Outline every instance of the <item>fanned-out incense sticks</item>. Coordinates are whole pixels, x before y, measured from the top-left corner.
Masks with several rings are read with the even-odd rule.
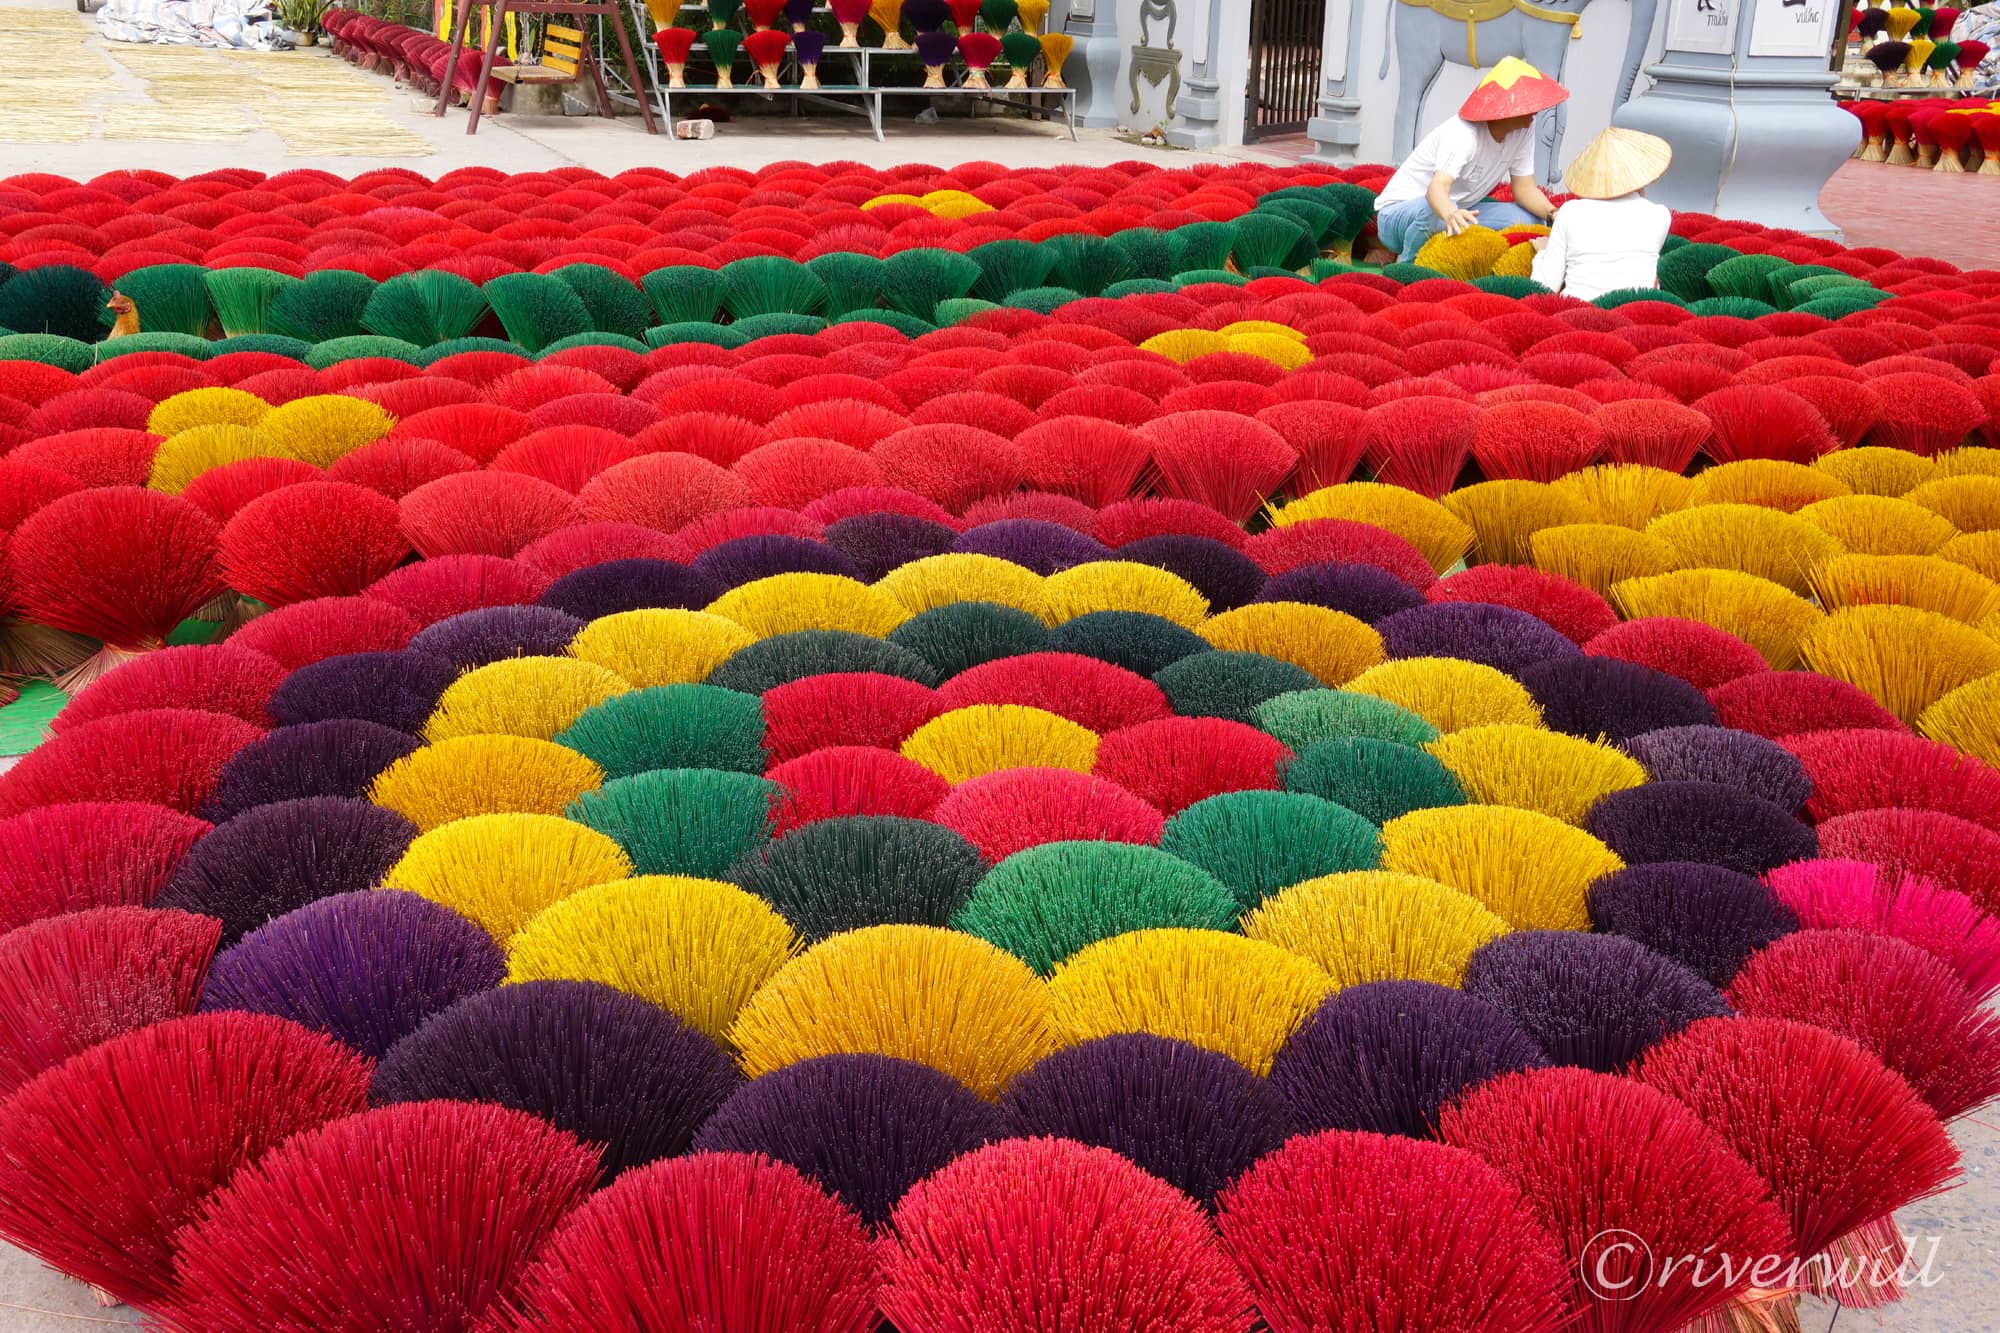
[[[2000,982],[2000,648],[1998,284],[1988,272],[1681,212],[1652,286],[1580,301],[1533,287],[1524,232],[1432,243],[1419,267],[1359,264],[1384,169],[790,162],[695,171],[118,173],[0,179],[0,589],[0,801],[0,1027],[0,1232],[165,1326],[464,1332],[711,1324],[756,1333],[906,1329],[1179,1333],[1592,1328],[1687,1333],[1784,1325],[1799,1290],[1871,1307],[1895,1297],[1893,1211],[1950,1183],[1957,1156],[1941,1126],[2000,1094],[2000,1042],[1980,1006]],[[1062,87],[1071,43],[1038,0],[835,1],[848,42],[908,43],[938,83],[1007,61],[1019,90]],[[813,82],[827,44],[802,2],[649,10],[674,86],[689,64]],[[1666,1254],[1739,1258],[1720,1285],[1673,1270],[1621,1301],[1583,1279],[1637,1279],[1590,1242],[1613,1227]],[[324,22],[338,54],[425,81],[412,33],[333,7]],[[1959,139],[1894,108],[1877,143],[1944,161]]]

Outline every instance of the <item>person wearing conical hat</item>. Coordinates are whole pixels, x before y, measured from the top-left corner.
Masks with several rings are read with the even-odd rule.
[[[1544,287],[1587,301],[1614,290],[1657,287],[1657,260],[1671,223],[1670,210],[1645,198],[1643,189],[1664,174],[1672,159],[1671,145],[1656,136],[1613,126],[1600,133],[1570,164],[1564,180],[1573,198],[1561,206],[1549,237],[1538,239],[1531,277]]]
[[[1378,238],[1383,248],[1408,263],[1428,238],[1441,231],[1454,237],[1475,224],[1498,230],[1551,219],[1555,209],[1535,181],[1535,148],[1532,125],[1537,114],[1567,99],[1568,91],[1523,60],[1508,56],[1486,74],[1454,115],[1425,137],[1384,188],[1376,200]],[[1514,202],[1510,204],[1488,198],[1501,183],[1511,183]]]

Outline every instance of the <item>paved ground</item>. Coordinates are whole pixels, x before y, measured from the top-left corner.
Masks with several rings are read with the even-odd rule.
[[[1834,176],[1820,196],[1821,209],[1843,228],[1847,245],[1879,246],[1907,253],[1932,255],[1965,268],[2000,268],[2000,175],[1946,174],[1910,167],[1851,160]]]
[[[338,60],[323,48],[278,55],[106,44],[70,0],[0,0],[0,175],[45,170],[80,178],[137,164],[182,175],[252,162],[267,169],[314,167],[351,175],[380,166],[402,166],[433,175],[471,164],[525,171],[580,164],[609,173],[650,164],[688,173],[714,164],[752,168],[781,159],[851,160],[873,165],[991,159],[1022,167],[1115,162],[1154,152],[1108,133],[1085,131],[1079,144],[1054,125],[999,118],[949,119],[933,127],[915,124],[919,99],[888,99],[884,143],[877,143],[859,116],[743,120],[719,126],[716,139],[694,142],[646,136],[638,119],[512,114],[482,121],[477,136],[466,136],[462,109],[436,119],[429,99]],[[1159,151],[1161,159],[1180,165],[1211,155]]]

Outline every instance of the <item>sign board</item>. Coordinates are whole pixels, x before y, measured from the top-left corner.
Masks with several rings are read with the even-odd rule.
[[[1836,20],[1845,22],[1846,10],[1831,0],[1754,0],[1755,5],[1749,54],[1754,57],[1801,57],[1825,60],[1829,58],[1833,37],[1832,25]]]
[[[1703,54],[1730,55],[1735,47],[1738,0],[1671,0],[1665,42],[1665,49]],[[1831,0],[1809,0],[1813,3],[1827,5]]]

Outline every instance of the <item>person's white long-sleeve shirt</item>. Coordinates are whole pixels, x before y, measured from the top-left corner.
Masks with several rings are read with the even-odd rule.
[[[1531,278],[1545,287],[1587,301],[1613,290],[1657,287],[1657,260],[1671,223],[1670,210],[1635,193],[1609,200],[1573,199],[1560,207],[1546,245],[1533,262]]]

